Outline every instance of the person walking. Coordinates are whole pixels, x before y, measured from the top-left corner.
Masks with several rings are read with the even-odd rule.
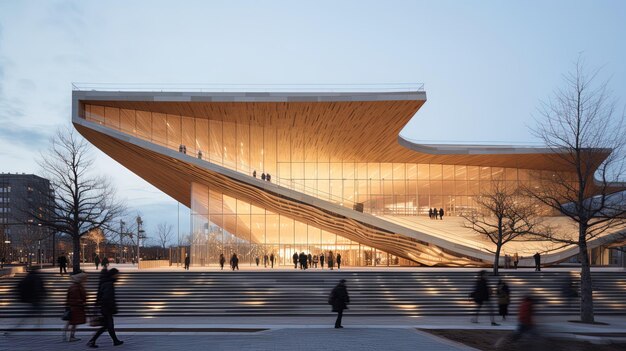
[[[299,258],[299,256],[297,252],[294,252],[293,257],[292,255],[294,265],[294,269],[297,269],[298,262]]]
[[[273,253],[271,253],[270,256],[270,260],[271,268],[275,267],[274,266],[275,257]]]
[[[306,268],[307,257],[306,256],[304,253],[305,252],[301,252],[299,256],[300,269],[303,270],[307,269]]]
[[[311,268],[313,265],[313,260],[312,255],[310,252],[307,256],[307,268]]]
[[[433,213],[433,212],[431,208],[429,208],[428,215],[429,213],[429,217],[432,221]]]
[[[225,258],[223,254],[224,253],[221,253],[219,258],[219,262],[221,270],[223,270],[225,262]]]
[[[26,276],[18,283],[17,288],[19,299],[19,301],[28,305],[28,310],[25,314],[12,329],[17,329],[26,322],[29,318],[35,318],[39,326],[42,321],[41,315],[43,307],[43,302],[46,298],[47,292],[42,278],[36,267],[31,267]],[[3,334],[8,335],[8,330]]]
[[[319,258],[316,254],[314,257],[313,255],[313,267],[316,268],[318,267]]]
[[[328,268],[331,270],[333,270],[334,266],[334,256],[331,250],[328,255],[327,262]]]
[[[342,259],[342,257],[340,253],[338,253],[336,257],[337,267],[339,271],[341,265]]]
[[[264,182],[266,180],[266,176],[265,173],[262,173],[261,178]]]
[[[101,263],[104,269],[108,269],[109,263],[110,265],[109,259],[105,256],[102,260],[102,262]]]
[[[57,262],[59,265],[60,275],[67,274],[67,267],[68,261],[64,253],[63,253],[57,258]]]
[[[541,271],[541,257],[539,253],[540,252],[536,252],[533,256],[535,264],[535,271]]]
[[[186,254],[186,256],[184,260],[184,268],[185,270],[189,270],[190,263],[190,259],[189,254]]]
[[[339,283],[334,287],[329,296],[328,302],[332,307],[332,312],[337,312],[337,318],[335,322],[334,328],[343,328],[342,324],[342,320],[343,310],[348,309],[348,305],[350,302],[349,295],[345,284],[347,280],[341,279]]]
[[[99,266],[101,262],[99,255],[96,255],[94,259],[95,267],[96,265],[96,270],[99,270]]]
[[[498,298],[499,314],[502,318],[503,322],[505,320],[508,314],[508,307],[510,303],[510,290],[508,284],[501,279],[498,282],[496,290],[497,298]]]
[[[260,263],[260,259],[257,255],[255,258],[255,261],[257,267],[258,267]]]
[[[436,208],[431,209],[433,210],[433,219],[436,219],[434,220],[438,219],[438,212]]]
[[[513,256],[513,259],[514,269],[517,270],[519,262],[519,257],[517,252],[515,252]]]
[[[238,264],[239,260],[236,254],[237,253],[233,253],[233,254],[230,261],[231,267],[233,271],[235,270],[239,270]]]
[[[322,269],[324,268],[324,264],[325,258],[323,251],[320,255],[320,259],[319,257],[321,267]]]
[[[115,268],[112,269],[107,271],[103,281],[101,284],[97,294],[96,305],[100,308],[100,312],[102,316],[102,326],[96,332],[87,344],[88,347],[97,348],[96,342],[99,336],[107,330],[115,346],[123,344],[123,341],[118,339],[115,332],[113,316],[118,313],[116,301],[115,287],[115,283],[119,275],[119,271]]]
[[[87,274],[83,272],[78,273],[70,276],[72,283],[68,290],[66,298],[66,313],[69,313],[69,318],[65,326],[63,334],[63,341],[67,341],[71,342],[78,341],[81,339],[75,337],[76,326],[80,324],[86,324],[86,316],[85,309],[87,301],[87,294],[84,285],[87,278]],[[70,334],[68,340],[67,335],[68,329]]]
[[[4,258],[3,256],[0,260],[0,269],[3,269],[4,265],[6,262],[5,256]]]
[[[486,276],[486,271],[482,270],[484,271],[480,271],[473,292],[471,293],[471,297],[476,304],[476,309],[474,317],[471,320],[472,323],[478,323],[478,317],[483,304],[487,305],[486,307],[488,311],[491,321],[491,325],[498,325],[494,319],[492,308],[490,302],[489,304],[490,292]]]
[[[439,219],[442,220],[443,220],[444,212],[443,208],[440,208],[439,211]]]
[[[252,174],[255,179],[257,175],[256,170],[255,171],[254,169]]]
[[[263,258],[264,263],[264,267],[267,267],[269,259],[268,255],[266,253]]]

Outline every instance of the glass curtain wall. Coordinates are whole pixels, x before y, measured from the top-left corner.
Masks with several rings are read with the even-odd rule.
[[[457,165],[337,161],[331,158],[329,147],[319,148],[299,131],[260,125],[253,121],[226,121],[85,104],[83,114],[87,120],[218,165],[249,175],[270,174],[272,183],[367,213],[383,216],[427,216],[429,208],[443,208],[447,216],[453,216],[475,207],[473,195],[490,186],[493,179],[502,179],[514,187],[531,182],[529,171],[522,169]],[[290,264],[293,252],[306,252],[337,251],[345,253],[345,264],[376,265],[398,264],[398,258],[364,246],[333,234],[213,191],[195,183],[192,196],[193,238],[192,261],[200,265],[215,264],[220,253],[227,255],[237,252],[242,262],[254,262],[254,257],[273,252],[281,264]]]

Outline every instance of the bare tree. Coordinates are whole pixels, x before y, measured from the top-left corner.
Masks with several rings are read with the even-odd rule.
[[[594,323],[594,311],[592,295],[592,280],[587,242],[610,230],[624,224],[626,208],[622,194],[612,194],[618,189],[613,181],[623,174],[626,129],[624,123],[624,113],[619,113],[616,108],[617,102],[611,96],[607,81],[597,83],[599,70],[587,71],[583,60],[579,58],[575,65],[574,71],[564,76],[564,87],[557,90],[552,98],[542,103],[539,110],[542,117],[533,133],[541,139],[551,151],[552,162],[566,171],[560,172],[541,172],[535,175],[540,180],[538,184],[528,187],[528,193],[542,203],[573,220],[577,224],[578,232],[574,235],[555,230],[543,235],[551,241],[578,246],[581,266],[581,304],[580,317],[582,322]]]
[[[466,220],[464,227],[471,229],[487,238],[496,245],[493,269],[494,275],[498,275],[500,254],[503,246],[507,243],[527,234],[534,233],[540,225],[533,203],[521,195],[517,186],[509,185],[503,180],[495,179],[490,188],[483,191],[474,199],[480,208],[461,215]]]
[[[49,150],[40,157],[39,165],[51,183],[53,198],[50,199],[52,210],[50,216],[39,218],[42,224],[60,233],[66,234],[72,239],[73,249],[73,270],[77,273],[80,269],[80,238],[91,230],[104,229],[108,228],[118,216],[124,212],[124,205],[116,199],[114,188],[105,176],[93,174],[93,159],[90,155],[90,146],[71,129],[58,130],[52,139]]]
[[[173,227],[172,225],[165,222],[162,222],[157,225],[157,234],[158,236],[157,240],[162,249],[166,249],[167,245],[170,243],[171,237],[173,233]]]

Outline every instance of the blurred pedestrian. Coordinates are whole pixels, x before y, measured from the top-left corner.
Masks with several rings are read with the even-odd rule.
[[[433,213],[432,208],[429,208],[429,218],[432,219],[433,215]]]
[[[222,252],[219,257],[219,262],[221,270],[223,270],[225,263],[225,258]]]
[[[518,267],[519,261],[519,257],[517,252],[515,252],[513,256],[513,259],[514,269],[517,269]]]
[[[86,314],[85,310],[87,301],[87,294],[84,285],[87,278],[87,274],[83,272],[78,273],[70,276],[72,283],[69,288],[67,293],[65,306],[66,304],[67,321],[63,334],[63,341],[67,341],[71,342],[78,341],[81,339],[75,337],[76,326],[80,324],[86,324]],[[68,340],[67,336],[68,329],[70,333]]]
[[[508,315],[508,307],[510,303],[510,290],[508,284],[501,279],[498,282],[496,292],[498,300],[499,311],[499,315],[501,316],[503,321],[506,320],[506,316]]]
[[[275,267],[274,266],[275,257],[273,253],[272,254],[271,252],[270,257],[271,268]]]
[[[263,259],[264,263],[264,267],[267,267],[269,259],[269,257],[265,252]],[[257,265],[258,267],[258,264]]]
[[[518,322],[517,329],[511,334],[501,338],[496,342],[495,347],[497,350],[503,346],[509,346],[508,344],[516,341],[527,334],[537,334],[535,329],[534,318],[535,301],[533,297],[527,295],[523,297],[522,301],[520,302],[518,314]]]
[[[301,271],[306,269],[307,260],[307,256],[303,253],[305,252],[301,252],[299,256],[299,261]]]
[[[97,348],[96,342],[98,338],[104,331],[108,331],[115,347],[124,343],[117,338],[114,327],[113,315],[118,313],[116,301],[115,287],[115,283],[119,275],[119,271],[115,268],[112,269],[107,271],[105,276],[99,288],[97,295],[96,304],[102,317],[102,326],[96,332],[86,345],[92,348]]]
[[[28,305],[28,310],[24,315],[12,329],[17,329],[26,322],[29,318],[35,318],[38,325],[41,324],[41,313],[43,309],[43,303],[46,297],[46,291],[44,281],[36,268],[31,268],[28,273],[17,285],[17,292],[20,302],[24,303]],[[5,336],[9,334],[9,332],[5,332]]]
[[[440,220],[443,220],[444,212],[443,208],[440,208],[439,211],[439,216]]]
[[[568,272],[561,284],[561,294],[563,298],[566,303],[567,307],[571,306],[573,301],[578,297],[578,290],[575,285],[573,279]]]
[[[334,256],[332,252],[333,251],[330,251],[327,258],[327,264],[329,269],[332,270],[333,270],[334,266]]]
[[[319,258],[316,254],[314,257],[313,255],[313,267],[316,268],[318,267]]]
[[[108,270],[108,267],[110,263],[108,258],[105,255],[104,258],[103,258],[101,263],[103,267],[103,268]]]
[[[294,265],[294,268],[297,269],[298,262],[299,258],[299,256],[297,252],[294,252],[294,253],[292,257]]]
[[[323,251],[320,255],[320,259],[319,257],[321,267],[323,270],[324,266],[325,258]]]
[[[337,267],[339,270],[341,265],[342,259],[342,257],[340,253],[338,253],[336,257]]]
[[[307,256],[307,268],[309,268],[313,266],[313,262],[312,255],[310,252]]]
[[[333,289],[330,294],[328,302],[332,307],[332,312],[336,312],[338,313],[334,328],[343,328],[342,323],[342,317],[344,309],[348,309],[348,305],[350,302],[349,295],[345,284],[346,280],[341,279],[339,283]]]
[[[190,263],[190,259],[189,254],[186,254],[186,256],[184,262],[184,268],[185,270],[189,270]]]
[[[59,265],[60,275],[67,274],[67,267],[68,261],[64,253],[63,253],[57,258],[57,262]]]
[[[260,262],[260,258],[257,256],[256,255],[255,260],[256,266],[258,267]]]
[[[491,325],[499,325],[495,322],[492,307],[489,301],[491,293],[488,284],[486,277],[486,271],[482,270],[479,273],[473,292],[471,293],[471,297],[476,304],[476,308],[474,317],[471,320],[472,323],[478,323],[478,319],[481,308],[485,303],[491,321]]]
[[[96,268],[97,271],[99,268],[99,266],[101,262],[99,255],[97,255],[94,257],[94,261]]]

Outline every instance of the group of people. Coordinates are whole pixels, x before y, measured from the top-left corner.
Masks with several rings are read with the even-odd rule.
[[[87,273],[80,271],[70,275],[71,284],[67,290],[65,302],[65,310],[61,318],[66,324],[63,330],[63,341],[74,342],[81,340],[75,336],[77,326],[87,323],[87,314],[93,315],[90,325],[100,327],[87,343],[88,347],[97,348],[96,341],[103,332],[108,331],[114,345],[120,345],[124,342],[118,339],[115,332],[113,317],[117,312],[115,284],[120,272],[115,268],[109,269],[103,268],[100,273],[95,305],[88,309],[88,295],[85,285],[88,277]],[[43,280],[37,269],[33,268],[28,273],[17,285],[18,296],[21,302],[29,305],[30,309],[29,316],[40,316],[47,293]],[[21,325],[27,318],[21,318],[16,327]]]
[[[267,269],[268,263],[271,265],[271,268],[274,268],[274,263],[276,258],[273,252],[268,256],[266,253],[263,257],[263,261],[264,267],[266,267]],[[257,266],[258,267],[260,263],[260,259],[257,255],[255,258],[256,267]]]
[[[299,254],[295,251],[292,257],[295,269],[301,268],[299,269],[305,270],[311,267],[314,268],[318,268],[318,262],[323,270],[325,262],[326,262],[329,269],[333,270],[336,262],[337,269],[340,269],[342,261],[342,257],[340,253],[335,256],[331,250],[326,257],[323,252],[319,255],[306,254],[302,252]]]
[[[440,219],[442,220],[444,215],[444,211],[442,207],[438,210],[435,208],[430,209],[429,207],[429,218],[432,219]]]
[[[268,173],[263,173],[262,172],[261,177],[262,180],[270,182],[271,180],[271,175]],[[257,177],[257,173],[255,169],[252,174],[255,179]]]
[[[230,262],[230,266],[233,271],[235,270],[239,270],[239,265],[238,267],[239,259],[236,253],[231,254]],[[225,257],[223,253],[221,253],[219,257],[219,264],[222,271],[223,269],[226,261]]]
[[[109,257],[104,256],[101,260],[99,255],[95,255],[94,260],[94,264],[95,264],[97,271],[98,269],[101,264],[104,269],[108,269],[110,262],[108,258]]]
[[[186,145],[182,144],[180,144],[179,147],[179,152],[184,153],[182,154],[187,154],[187,152]],[[203,154],[201,150],[198,150],[197,153],[197,157],[198,159],[202,159],[203,158]]]
[[[519,262],[520,257],[516,251],[512,256],[508,254],[504,254],[504,268],[507,269],[513,268],[517,270]]]

